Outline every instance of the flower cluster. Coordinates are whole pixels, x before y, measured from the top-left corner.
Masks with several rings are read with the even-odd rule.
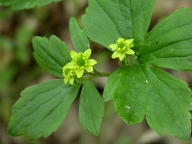
[[[85,52],[81,52],[77,53],[78,52],[72,51],[71,50],[70,55],[72,59],[69,63],[64,66],[63,69],[64,83],[68,83],[69,82],[72,86],[74,83],[75,79],[83,77],[84,72],[93,72],[93,67],[96,63],[97,65],[97,61],[93,59],[90,59],[91,53],[91,49],[87,49]]]
[[[123,38],[119,38],[116,42],[115,44],[112,44],[108,47],[111,48],[114,53],[113,53],[112,57],[113,59],[118,58],[121,60],[119,61],[123,61],[125,57],[127,54],[132,55],[133,55],[136,53],[130,48],[134,47],[134,39],[129,39],[127,40]]]

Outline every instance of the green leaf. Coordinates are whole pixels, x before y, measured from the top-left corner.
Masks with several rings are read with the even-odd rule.
[[[146,33],[148,29],[150,23],[153,5],[155,1],[156,0],[101,0],[89,0],[89,7],[87,8],[86,13],[83,17],[83,22],[85,26],[85,29],[88,35],[91,39],[92,40],[101,44],[107,47],[111,44],[115,42],[118,38],[122,37],[127,39],[132,38],[133,38],[137,41],[143,41]]]
[[[10,6],[14,9],[27,9],[35,7],[39,6],[38,7],[46,5],[52,2],[58,2],[62,0],[0,0],[0,5],[5,6]]]
[[[85,33],[80,27],[76,19],[75,18],[71,18],[70,21],[70,35],[74,48],[78,51],[84,52],[86,50],[90,48],[89,41]]]
[[[115,87],[111,87],[110,89],[115,89],[115,92],[113,94],[113,98],[116,110],[120,116],[126,123],[131,124],[135,124],[143,121],[145,116],[150,127],[156,131],[160,134],[168,134],[179,138],[186,139],[190,137],[191,129],[191,125],[190,120],[191,116],[189,112],[190,108],[190,99],[191,91],[184,82],[179,80],[165,72],[162,71],[155,68],[148,68],[141,66],[131,66],[133,67],[118,69],[110,78],[114,79],[116,76],[117,83]]]
[[[90,132],[95,135],[98,136],[99,134],[101,124],[104,114],[104,103],[99,93],[94,85],[91,81],[86,81],[83,86],[80,98],[80,102],[79,113],[80,123],[82,127]]]
[[[9,122],[8,131],[10,135],[14,136],[25,135],[31,139],[36,139],[42,137],[47,137],[53,132],[61,125],[69,110],[72,103],[76,97],[79,89],[79,86],[71,86],[63,84],[63,80],[49,80],[45,82],[25,89],[21,94],[20,98],[13,107],[12,110],[12,114],[11,118]]]
[[[107,101],[105,102],[112,100],[113,96],[115,93],[116,89],[118,86],[120,81],[121,73],[120,73],[115,72],[111,74],[109,79],[108,79],[104,88],[104,92],[103,95],[104,101]]]
[[[180,9],[170,16],[166,18],[159,22],[152,31],[151,31],[147,37],[145,46],[142,47],[141,52],[141,57],[140,59],[141,63],[149,64],[153,64],[158,66],[163,67],[181,70],[192,70],[192,32],[191,34],[192,28],[192,9]]]
[[[34,37],[33,40],[34,56],[37,62],[41,67],[45,69],[51,73],[56,76],[62,77],[62,70],[63,66],[69,62],[71,58],[70,59],[69,51],[65,43],[57,38],[56,36],[51,36],[50,39],[49,39],[42,37]]]

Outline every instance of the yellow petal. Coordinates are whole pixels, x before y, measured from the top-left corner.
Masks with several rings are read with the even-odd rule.
[[[85,57],[88,58],[91,56],[91,51],[92,53],[91,49],[87,49],[84,53]]]
[[[70,50],[70,55],[73,60],[77,55],[78,57],[78,53],[72,50],[71,52]]]
[[[89,59],[91,60],[88,60],[88,65],[94,66],[93,65],[97,64],[97,61],[93,59]]]
[[[129,39],[124,42],[126,42],[126,46],[127,45],[133,44],[134,40],[135,39]]]
[[[117,45],[116,44],[112,44],[108,46],[110,47],[109,48],[113,50],[111,51],[114,51],[118,49]]]
[[[84,69],[80,70],[77,70],[76,73],[77,74],[77,78],[81,78],[83,76],[84,70]]]
[[[66,69],[69,69],[73,67],[73,63],[71,62],[67,63],[64,67],[64,71]]]
[[[63,75],[65,73],[65,69],[66,69],[64,65],[63,70]]]
[[[128,49],[126,52],[126,54],[134,55],[135,53],[132,49]]]
[[[93,67],[91,66],[89,66],[84,69],[88,72],[93,72]]]
[[[115,51],[112,56],[113,59],[117,58],[118,56],[119,58],[119,52]]]
[[[72,86],[74,83],[74,78],[70,78],[69,81]]]
[[[119,57],[120,61],[123,61],[124,57],[125,59],[125,54],[119,54]]]
[[[64,83],[67,84],[69,79],[68,78],[64,78]]]
[[[125,39],[123,38],[119,38],[117,41],[117,43],[121,43],[125,41]]]

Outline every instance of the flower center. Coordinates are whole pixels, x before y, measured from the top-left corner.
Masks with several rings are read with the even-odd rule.
[[[118,48],[124,49],[122,48],[126,45],[122,42],[118,43]]]
[[[77,58],[76,64],[79,66],[84,66],[85,65],[85,61],[82,57],[78,57],[80,58]]]

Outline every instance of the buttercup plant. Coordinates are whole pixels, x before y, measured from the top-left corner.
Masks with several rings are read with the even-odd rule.
[[[191,115],[190,111],[192,106],[191,90],[186,83],[161,70],[160,67],[181,70],[192,71],[192,8],[187,8],[178,10],[174,13],[161,21],[148,33],[153,7],[156,0],[89,0],[88,8],[82,18],[83,26],[83,31],[74,18],[70,18],[70,35],[75,51],[69,51],[65,43],[61,41],[55,36],[51,36],[50,39],[36,36],[33,40],[34,56],[39,65],[61,79],[52,80],[27,88],[21,93],[21,97],[13,107],[8,129],[9,134],[14,136],[21,135],[25,135],[32,139],[49,136],[53,132],[61,125],[78,93],[80,93],[79,118],[82,127],[95,135],[99,135],[100,127],[104,114],[104,101],[114,101],[115,110],[123,121],[130,125],[136,124],[142,122],[145,118],[150,128],[162,135],[171,135],[183,139],[189,139],[191,132]],[[100,44],[112,51],[112,58],[118,58],[120,61],[120,68],[110,74],[99,72],[92,67],[98,62],[90,58],[91,54],[90,46],[87,36],[91,40]],[[99,76],[109,76],[104,89],[103,98],[101,97],[91,79]],[[129,63],[128,55],[137,62]]]

